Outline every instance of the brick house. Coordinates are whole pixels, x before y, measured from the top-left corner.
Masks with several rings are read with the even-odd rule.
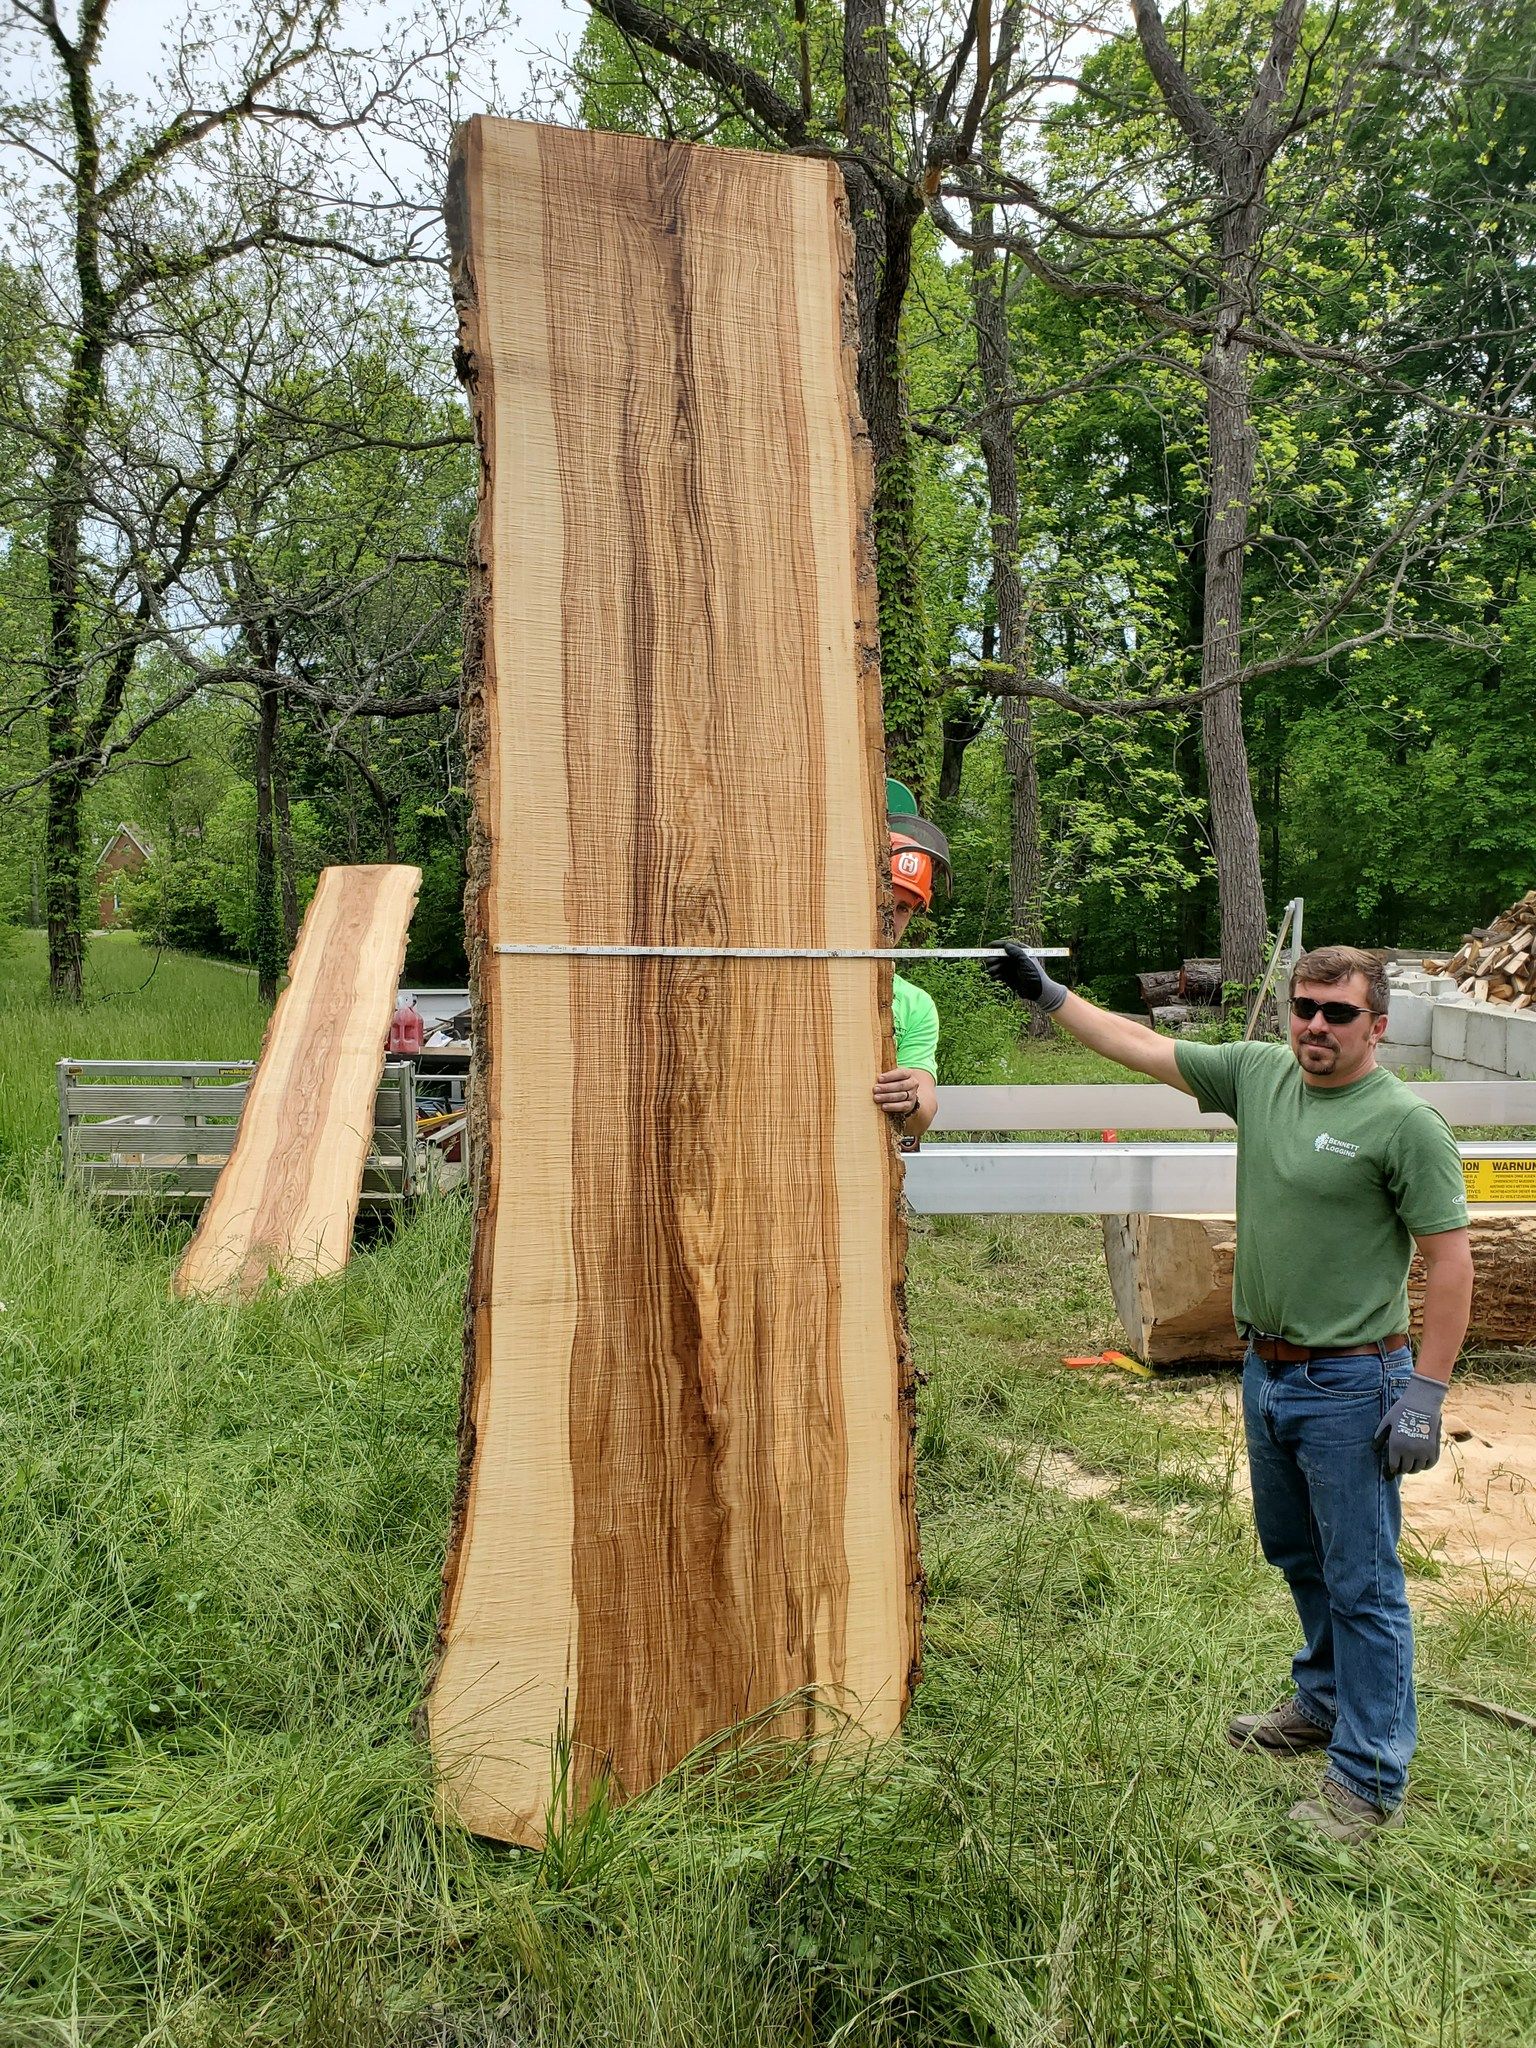
[[[120,895],[120,880],[123,875],[133,876],[142,871],[152,857],[152,849],[129,824],[119,824],[107,841],[95,863],[95,883],[98,899],[97,929],[109,930],[117,928],[126,922]]]

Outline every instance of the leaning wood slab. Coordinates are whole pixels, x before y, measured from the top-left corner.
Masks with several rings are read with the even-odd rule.
[[[408,865],[327,867],[318,880],[241,1111],[237,1138],[174,1279],[178,1295],[249,1296],[271,1275],[302,1281],[337,1271],[346,1264],[372,1130],[375,1100],[421,871]]]
[[[1132,1352],[1153,1364],[1241,1361],[1243,1348],[1234,1328],[1231,1307],[1235,1225],[1232,1215],[1105,1215],[1103,1225],[1106,1259],[1115,1305]],[[1475,1284],[1468,1340],[1471,1345],[1536,1347],[1536,1214],[1529,1208],[1476,1204],[1469,1210]],[[1416,1330],[1422,1302],[1423,1264],[1416,1257],[1410,1272],[1410,1302]]]
[[[478,119],[458,139],[449,198],[465,377],[473,397],[483,467],[466,683],[474,813],[468,919],[477,1054],[477,1217],[468,1299],[461,1469],[429,1721],[447,1809],[481,1834],[536,1845],[567,1802],[636,1794],[736,1723],[793,1738],[845,1723],[874,1737],[896,1730],[914,1679],[920,1637],[910,1379],[900,1301],[899,1162],[870,1085],[890,1060],[887,967],[872,962],[497,956],[497,943],[872,947],[883,942],[884,796],[867,446],[857,415],[847,229],[839,174],[828,164]]]

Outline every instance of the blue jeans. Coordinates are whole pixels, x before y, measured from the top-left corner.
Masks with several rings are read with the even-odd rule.
[[[1286,1577],[1306,1640],[1292,1663],[1298,1710],[1331,1736],[1327,1776],[1386,1811],[1400,1803],[1418,1731],[1412,1680],[1412,1625],[1398,1548],[1401,1523],[1400,1480],[1388,1477],[1372,1438],[1383,1415],[1405,1388],[1412,1369],[1412,1351],[1405,1346],[1386,1355],[1317,1356],[1305,1363],[1267,1365],[1250,1347],[1244,1366],[1244,1412],[1256,1523],[1264,1555]]]

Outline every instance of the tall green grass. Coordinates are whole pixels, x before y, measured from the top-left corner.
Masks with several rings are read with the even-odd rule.
[[[225,964],[145,946],[129,933],[88,941],[85,981],[86,999],[81,1007],[56,1005],[48,995],[45,943],[40,932],[18,933],[12,948],[0,955],[0,1169],[48,1142],[57,1131],[56,1063],[60,1058],[239,1059],[256,1056],[266,1013],[257,1000],[255,974]]]
[[[1164,1386],[1062,1371],[1057,1355],[1113,1334],[1096,1226],[1074,1218],[914,1224],[911,1303],[923,1388],[918,1452],[929,1607],[926,1675],[903,1741],[866,1756],[704,1762],[623,1811],[594,1813],[537,1856],[501,1852],[437,1825],[415,1713],[427,1673],[452,1478],[467,1217],[456,1202],[430,1204],[332,1280],[232,1308],[169,1299],[179,1232],[92,1215],[59,1190],[43,1156],[0,1194],[0,2047],[600,2048],[930,2048],[958,2044],[1173,2048],[1451,2043],[1496,2048],[1536,2039],[1536,1755],[1529,1740],[1438,1704],[1439,1682],[1536,1708],[1529,1605],[1489,1588],[1432,1607],[1424,1629],[1425,1727],[1410,1828],[1362,1855],[1309,1849],[1283,1814],[1317,1769],[1234,1757],[1220,1737],[1228,1713],[1280,1691],[1293,1623],[1225,1481],[1222,1444],[1187,1421]],[[1081,1499],[1055,1485],[1063,1453],[1116,1491]]]

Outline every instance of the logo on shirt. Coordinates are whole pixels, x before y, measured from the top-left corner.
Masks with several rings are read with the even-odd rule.
[[[1351,1160],[1358,1156],[1358,1146],[1353,1143],[1336,1139],[1325,1131],[1318,1134],[1314,1141],[1314,1150],[1319,1153],[1327,1153]]]

